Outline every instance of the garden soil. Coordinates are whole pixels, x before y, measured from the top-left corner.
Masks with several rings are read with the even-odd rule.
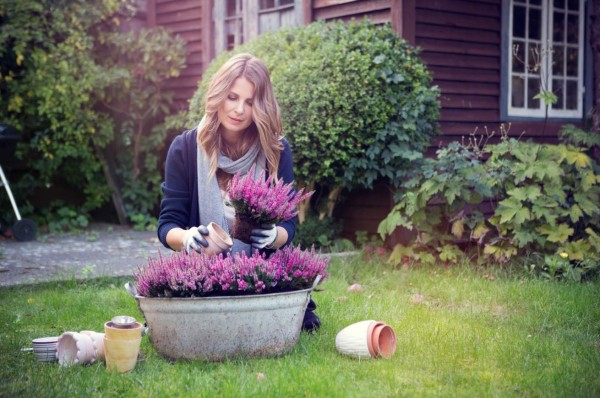
[[[102,276],[116,276],[131,275],[151,257],[156,257],[161,253],[165,255],[171,252],[159,242],[155,231],[136,231],[129,227],[106,224],[94,224],[85,230],[77,233],[53,234],[38,234],[37,240],[28,242],[19,242],[14,239],[0,236],[0,286],[36,283],[53,280],[60,280],[90,278]]]

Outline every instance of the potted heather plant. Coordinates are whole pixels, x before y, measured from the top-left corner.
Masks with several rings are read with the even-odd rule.
[[[282,180],[275,182],[275,176],[271,175],[265,180],[264,170],[256,181],[253,177],[256,168],[253,166],[244,177],[237,173],[229,183],[227,189],[231,203],[236,212],[232,233],[233,237],[245,243],[250,243],[251,230],[263,224],[274,224],[291,219],[298,214],[297,207],[299,203],[311,197],[314,191],[304,194],[304,188],[296,192],[292,183],[284,184]]]
[[[286,247],[275,252],[268,258],[256,250],[252,256],[241,253],[211,256],[175,253],[168,257],[160,255],[155,259],[151,259],[134,274],[137,284],[137,291],[131,293],[131,286],[127,289],[136,299],[149,327],[152,343],[160,354],[171,359],[201,359],[214,361],[239,356],[280,355],[291,350],[299,338],[303,316],[313,288],[327,276],[325,272],[329,260],[313,250],[303,250],[299,247]]]

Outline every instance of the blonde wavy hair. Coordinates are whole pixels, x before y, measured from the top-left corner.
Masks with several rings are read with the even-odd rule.
[[[279,106],[274,95],[268,70],[261,60],[249,54],[240,54],[233,57],[224,64],[213,77],[206,94],[205,116],[198,129],[197,144],[202,147],[210,159],[212,176],[218,168],[217,156],[220,151],[234,160],[243,156],[258,138],[267,162],[267,168],[270,174],[276,176],[283,146],[280,140],[282,129]],[[236,79],[243,77],[254,85],[255,90],[252,105],[252,115],[253,120],[243,136],[241,145],[236,148],[232,148],[225,143],[220,132],[221,123],[218,118],[218,110],[225,100]]]

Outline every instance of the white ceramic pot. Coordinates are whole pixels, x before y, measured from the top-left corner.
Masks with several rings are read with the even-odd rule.
[[[368,320],[364,321],[358,322],[343,328],[336,336],[335,342],[336,348],[339,352],[356,358],[365,359],[375,358],[375,353],[372,347],[370,336],[374,327],[377,322],[373,320]]]
[[[87,335],[92,339],[94,350],[96,354],[97,359],[103,360],[105,356],[104,351],[104,333],[100,333],[93,331],[89,331],[81,331],[80,333]]]
[[[203,249],[203,252],[210,256],[219,254],[229,250],[233,245],[233,241],[229,234],[221,227],[217,224],[213,222],[208,224],[207,228],[209,232],[209,235],[205,237],[208,243],[208,247]]]
[[[349,325],[340,331],[336,336],[335,342],[336,348],[340,353],[361,359],[368,359],[381,357],[390,358],[394,353],[396,349],[396,337],[392,328],[387,324],[373,320],[366,320]]]
[[[193,298],[148,298],[137,295],[136,299],[149,327],[149,336],[156,350],[162,355],[171,359],[199,359],[211,361],[219,361],[234,357],[251,357],[281,355],[291,350],[299,339],[304,314],[312,288],[298,291],[258,295]]]
[[[57,356],[60,366],[66,366],[84,364],[90,364],[96,362],[96,353],[94,349],[94,345],[91,337],[85,334],[74,332],[65,332],[59,337],[57,348]]]

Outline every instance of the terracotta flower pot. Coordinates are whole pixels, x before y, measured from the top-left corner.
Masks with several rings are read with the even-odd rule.
[[[258,223],[246,215],[244,214],[236,214],[232,230],[232,237],[237,239],[247,244],[251,244],[250,239],[251,233],[253,229],[260,228],[260,223]]]
[[[208,248],[204,248],[203,252],[210,256],[219,254],[229,250],[233,245],[233,241],[228,233],[221,227],[217,223],[211,222],[207,227],[209,234],[206,238],[208,244]]]
[[[90,364],[95,362],[97,358],[92,338],[86,334],[74,332],[65,332],[59,337],[57,348],[57,356],[60,366],[67,366],[83,364]]]
[[[368,320],[352,324],[341,330],[336,336],[336,348],[340,353],[361,359],[366,359],[382,357],[389,358],[395,353],[396,347],[396,337],[392,328],[385,323],[372,320]]]
[[[107,370],[111,371],[115,370],[121,373],[127,372],[133,370],[136,365],[139,352],[140,351],[141,337],[134,339],[112,339],[105,336],[104,339],[105,359]]]

